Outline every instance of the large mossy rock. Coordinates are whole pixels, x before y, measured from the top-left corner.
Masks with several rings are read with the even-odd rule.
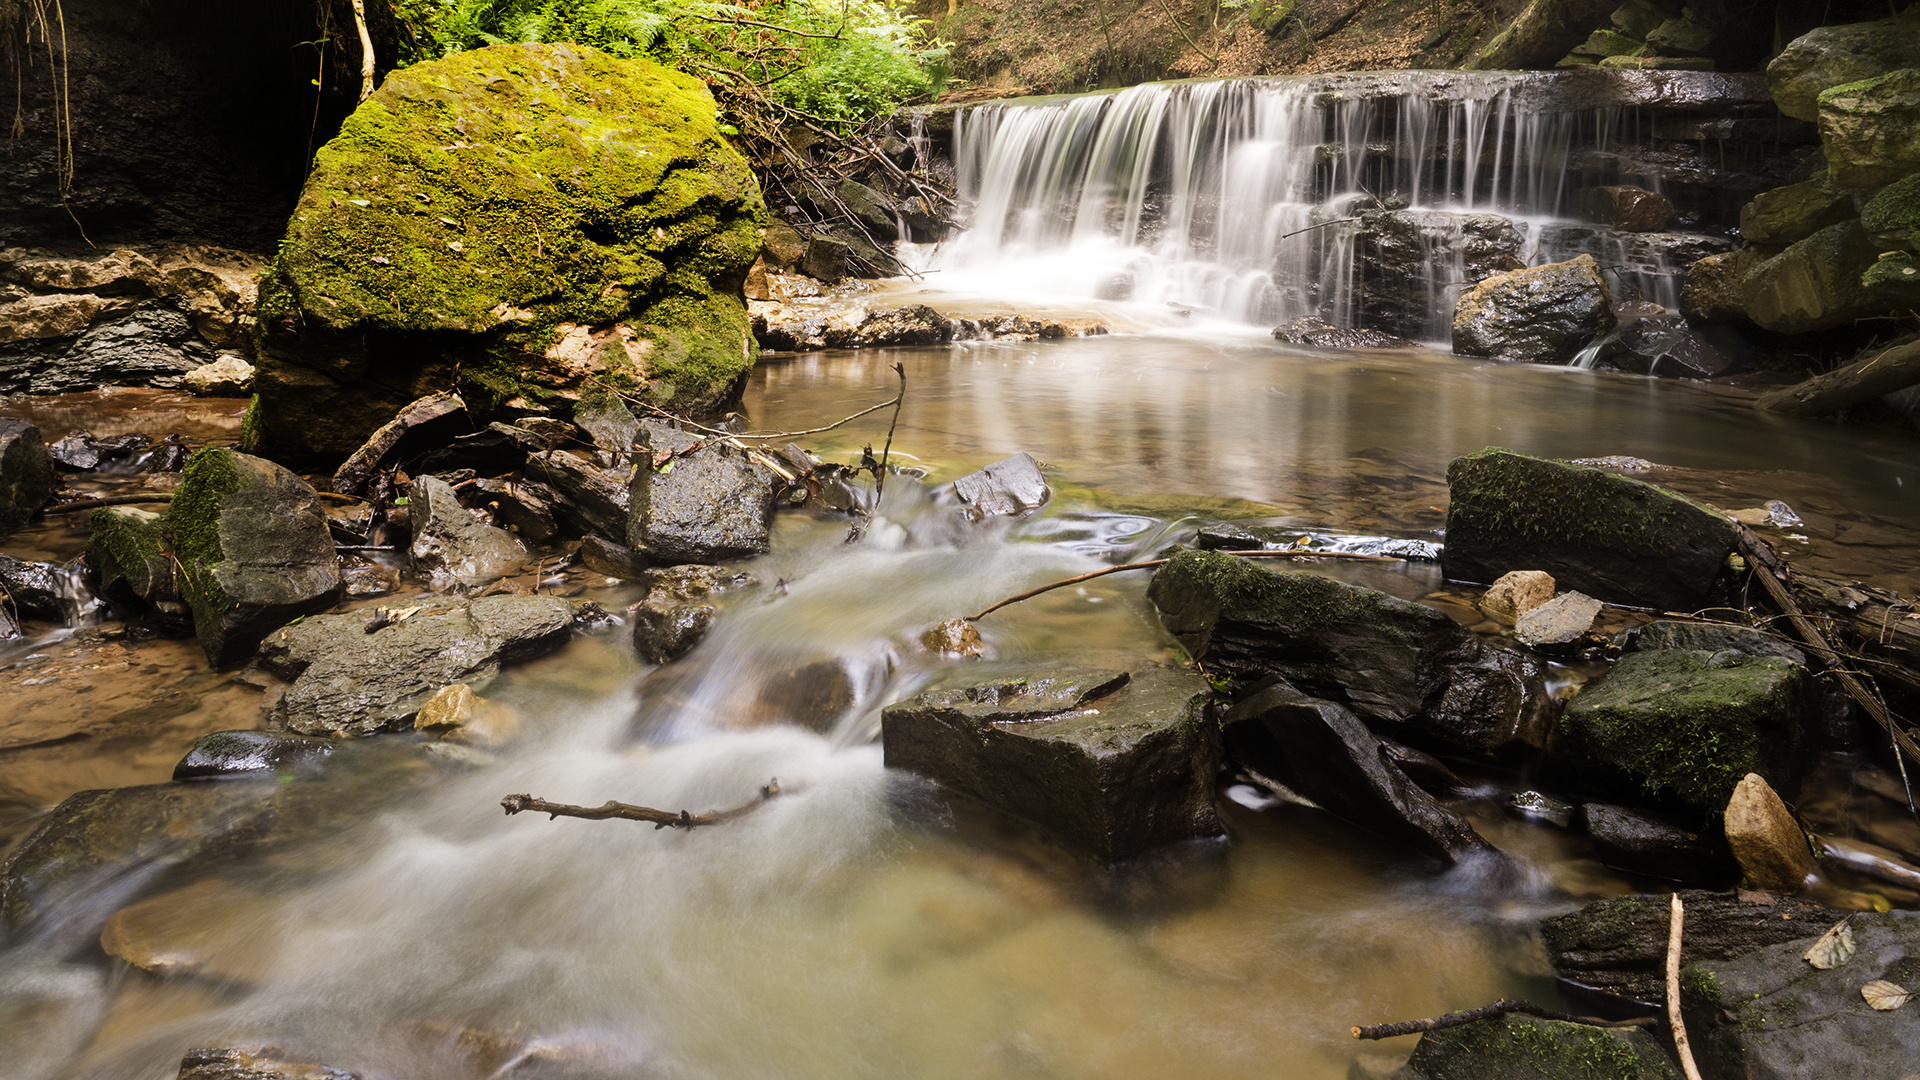
[[[222,448],[207,448],[190,458],[166,519],[180,567],[180,594],[192,611],[195,632],[211,663],[219,667],[247,658],[265,636],[292,619],[331,607],[343,593],[339,565],[325,514],[312,487],[286,469],[270,461]]]
[[[1675,492],[1597,469],[1526,456],[1502,448],[1492,447],[1451,461],[1448,468],[1449,502],[1443,569],[1449,579],[1488,583],[1513,570],[1529,569],[1549,572],[1559,585],[1610,602],[1691,611],[1703,605],[1737,539],[1736,527],[1724,516]]]
[[[1831,179],[1836,183],[1852,187],[1878,187],[1920,170],[1920,97],[1920,56],[1915,56],[1909,65],[1876,77],[1834,87],[1819,95],[1819,128]]]
[[[1452,349],[1457,355],[1493,358],[1513,362],[1565,363],[1614,322],[1610,293],[1595,258],[1584,254],[1567,261],[1515,270],[1488,277],[1461,294],[1457,302],[1451,331]]]
[[[1672,649],[1626,654],[1607,675],[1585,687],[1566,708],[1553,749],[1556,754],[1609,775],[1644,793],[1708,813],[1721,810],[1747,772],[1759,773],[1776,787],[1790,787],[1806,714],[1810,711],[1810,679],[1804,667],[1777,657],[1758,657],[1739,652]]]
[[[149,613],[160,628],[172,634],[186,634],[192,631],[192,614],[182,597],[178,562],[164,516],[131,506],[97,508],[90,516],[87,562],[95,574],[101,593],[113,602]]]
[[[1676,1080],[1679,1075],[1652,1034],[1639,1028],[1607,1028],[1512,1014],[1424,1033],[1402,1074],[1408,1080]]]
[[[1212,785],[1219,758],[1219,732],[1205,712],[1212,691],[1199,675],[1176,669],[1147,669],[1131,673],[1084,667],[1042,668],[1030,664],[958,668],[919,695],[884,708],[882,722],[886,766],[909,770],[1034,824],[1105,861],[1121,860],[1176,841],[1219,835],[1222,828],[1213,804]]]
[[[1434,609],[1372,590],[1306,572],[1273,572],[1248,560],[1213,551],[1182,551],[1156,572],[1147,591],[1168,630],[1210,671],[1246,685],[1277,675],[1305,694],[1347,706],[1376,728],[1384,726],[1397,738],[1425,745],[1486,755],[1543,743],[1551,705],[1536,665],[1528,658],[1485,641]]]
[[[1782,113],[1801,120],[1816,121],[1819,115],[1818,97],[1832,87],[1878,76],[1899,68],[1920,66],[1920,10],[1910,8],[1905,15],[1880,21],[1821,27],[1794,40],[1767,65],[1767,77],[1774,101]]]
[[[1920,982],[1920,912],[1896,911],[1880,914],[1853,914],[1849,924],[1857,949],[1849,960],[1827,970],[1814,969],[1802,955],[1838,917],[1797,920],[1784,924],[1802,929],[1798,939],[1765,947],[1730,960],[1693,963],[1681,972],[1682,1006],[1695,1053],[1705,1075],[1771,1080],[1797,1080],[1808,1077],[1846,1077],[1850,1080],[1907,1080],[1920,1071],[1920,1023],[1915,1023],[1915,1003],[1884,1013],[1868,1007],[1860,990],[1870,981],[1885,980],[1912,991]]]
[[[1763,328],[1793,335],[1845,326],[1862,317],[1886,311],[1886,304],[1861,284],[1861,275],[1874,264],[1878,252],[1859,221],[1849,220],[1828,227],[1792,244],[1785,250],[1751,268],[1740,284],[1741,303],[1747,317]]]
[[[756,355],[741,288],[757,252],[764,205],[748,165],[721,137],[713,100],[699,81],[640,59],[617,59],[577,45],[513,45],[480,49],[395,71],[318,154],[281,249],[261,287],[257,414],[248,432],[258,445],[289,453],[345,456],[411,400],[456,388],[482,418],[503,404],[566,411],[584,380],[597,376],[632,390],[654,405],[688,413],[712,409],[733,395]]]
[[[1920,171],[1886,187],[1872,197],[1861,210],[1860,219],[1873,245],[1882,250],[1889,248],[1920,253]]]
[[[1849,192],[1824,177],[1765,191],[1755,197],[1741,208],[1739,220],[1741,238],[1751,243],[1766,244],[1791,244],[1833,225],[1853,219],[1858,215]]]

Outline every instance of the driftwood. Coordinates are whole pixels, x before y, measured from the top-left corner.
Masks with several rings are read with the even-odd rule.
[[[1679,980],[1683,933],[1684,907],[1679,893],[1671,894],[1669,939],[1665,964],[1666,1000],[1670,1028],[1679,1061],[1688,1080],[1702,1080],[1692,1053],[1682,1014]]]
[[[1761,396],[1756,403],[1759,408],[1794,416],[1820,416],[1865,403],[1883,395],[1920,383],[1920,339],[1884,350],[1872,357]]]
[[[1354,1026],[1350,1030],[1355,1039],[1376,1040],[1449,1028],[1512,1013],[1517,1013],[1552,1020],[1598,1027],[1640,1027],[1654,1025],[1656,1018],[1644,1017],[1615,1020],[1579,1016],[1548,1009],[1528,1001],[1503,999],[1487,1006],[1425,1019],[1378,1025]]]
[[[697,815],[685,810],[667,811],[609,800],[597,808],[550,802],[527,794],[511,794],[500,800],[505,813],[510,816],[524,811],[549,813],[550,820],[563,816],[593,820],[620,819],[652,823],[656,829],[669,828],[692,829],[696,827],[723,823],[748,814],[784,792],[776,778],[759,789],[758,796],[746,803],[730,808]]]
[[[161,503],[171,503],[172,493],[149,493],[86,499],[53,505],[46,508],[42,513],[49,515],[123,505]]]
[[[1114,566],[1064,579],[1001,600],[972,616],[965,617],[966,622],[975,622],[1002,608],[1057,589],[1114,573],[1161,566],[1171,560],[1164,558]],[[1283,550],[1224,550],[1219,553],[1244,558],[1326,558],[1383,562],[1406,561],[1394,557],[1342,552],[1317,552],[1309,550],[1287,549]]]

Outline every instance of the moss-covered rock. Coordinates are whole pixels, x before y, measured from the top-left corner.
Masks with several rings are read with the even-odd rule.
[[[1849,193],[1829,180],[1821,178],[1765,191],[1747,203],[1740,211],[1741,238],[1753,243],[1790,244],[1803,239],[1823,229],[1858,216]]]
[[[481,416],[503,404],[566,411],[582,380],[596,375],[631,388],[655,404],[681,411],[707,410],[729,398],[755,358],[741,284],[760,247],[761,195],[745,161],[720,136],[714,102],[700,82],[641,59],[618,59],[575,45],[518,45],[476,50],[395,72],[321,151],[262,289],[257,445],[293,452],[343,456],[406,403],[433,392],[457,389]]]
[[[150,612],[160,629],[183,635],[192,631],[192,616],[182,597],[172,538],[162,515],[129,506],[95,509],[90,516],[87,562],[96,576],[102,594],[117,603]]]
[[[1811,705],[1807,669],[1786,659],[1733,652],[1674,649],[1626,654],[1608,674],[1585,688],[1566,708],[1553,749],[1557,755],[1600,770],[1647,794],[1707,812],[1721,810],[1745,774],[1757,772],[1779,787],[1792,778],[1805,717]]]
[[[1759,326],[1781,333],[1796,334],[1845,326],[1862,317],[1884,312],[1886,304],[1860,284],[1860,276],[1874,263],[1877,252],[1859,221],[1849,220],[1822,229],[1754,266],[1740,281],[1740,300],[1747,317]]]
[[[1653,1035],[1638,1028],[1606,1028],[1512,1014],[1424,1033],[1405,1070],[1410,1080],[1672,1080],[1678,1075]]]
[[[1862,273],[1861,286],[1879,298],[1903,309],[1920,306],[1920,268],[1913,254],[1903,251],[1885,253]]]
[[[49,453],[36,426],[26,421],[13,418],[0,418],[0,536],[10,532],[24,524],[48,502],[55,488],[55,470]]]
[[[1920,254],[1920,171],[1889,185],[1873,196],[1860,211],[1861,223],[1876,246],[1890,247]]]
[[[1920,67],[1908,66],[1872,78],[1833,87],[1819,94],[1819,130],[1832,181],[1853,187],[1878,187],[1920,170],[1920,139],[1914,136],[1920,128]],[[1909,63],[1920,63],[1919,57]]]
[[[1822,27],[1797,38],[1767,65],[1768,82],[1776,105],[1786,115],[1809,122],[1818,119],[1818,99],[1822,91],[1912,65],[1920,54],[1920,14],[1910,8],[1905,15],[1873,22]]]

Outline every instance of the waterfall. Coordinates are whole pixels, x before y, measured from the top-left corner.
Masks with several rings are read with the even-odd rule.
[[[972,280],[1002,291],[1171,305],[1208,317],[1271,326],[1305,316],[1444,343],[1458,291],[1490,273],[1589,253],[1607,267],[1616,294],[1677,308],[1679,268],[1667,253],[1678,246],[1693,258],[1728,245],[1709,237],[1619,232],[1572,218],[1578,191],[1604,183],[1661,190],[1657,176],[1632,175],[1618,144],[1641,129],[1643,105],[1629,94],[1581,92],[1591,81],[1552,73],[1374,73],[1165,83],[1048,101],[980,104],[954,116],[953,154],[964,229],[932,257],[950,285]]]

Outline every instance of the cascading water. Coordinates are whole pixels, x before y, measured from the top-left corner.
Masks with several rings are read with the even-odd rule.
[[[983,105],[955,115],[953,144],[959,194],[970,209],[962,232],[932,257],[945,286],[980,280],[999,290],[1168,304],[1230,320],[1269,326],[1303,316],[1444,342],[1458,290],[1488,273],[1588,253],[1610,269],[1614,290],[1674,309],[1679,298],[1676,270],[1659,238],[1582,224],[1567,216],[1581,187],[1628,182],[1658,190],[1658,177],[1634,174],[1615,149],[1642,124],[1635,106],[1572,92],[1541,92],[1555,75],[1418,73],[1156,84],[1050,102]],[[1692,258],[1726,246],[1710,237],[1683,245]]]

